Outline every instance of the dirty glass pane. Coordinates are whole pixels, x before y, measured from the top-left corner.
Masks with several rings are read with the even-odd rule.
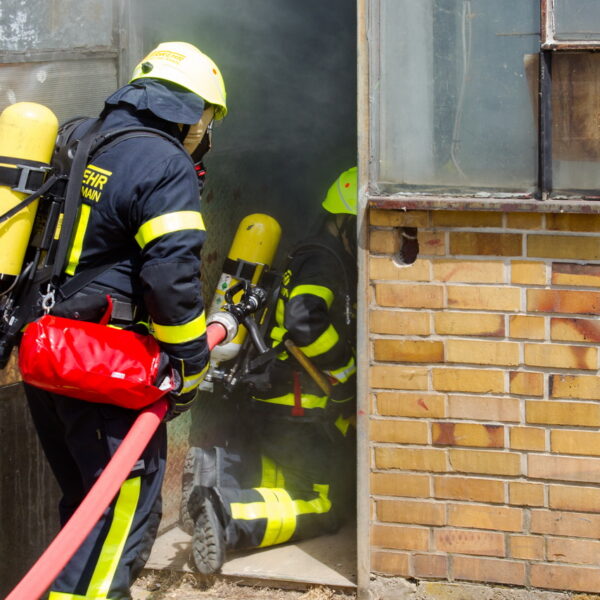
[[[595,53],[556,53],[553,58],[552,96],[553,110],[552,128],[553,138],[553,187],[555,191],[565,190],[578,191],[600,190],[600,130],[598,126],[598,98],[600,98],[600,55]]]
[[[113,15],[113,2],[106,0],[1,0],[0,5],[0,51],[7,52],[70,49],[78,47],[104,47],[112,45]]]
[[[491,1],[485,0],[381,0],[379,21],[380,51],[372,37],[372,55],[379,54],[371,89],[375,95],[372,132],[378,171],[376,176],[381,192],[406,191],[451,192],[485,193],[489,191],[528,192],[534,190],[537,174],[537,127],[530,88],[525,71],[525,56],[539,50],[539,2],[518,0]]]
[[[555,18],[556,28],[555,37],[559,40],[600,40],[600,2],[597,0],[555,0]]]
[[[60,61],[48,63],[22,63],[0,64],[0,111],[10,104],[22,101],[39,102],[53,110],[60,122],[72,117],[80,115],[97,116],[103,106],[103,100],[117,88],[117,77],[115,61],[111,59],[82,59],[69,61]]]

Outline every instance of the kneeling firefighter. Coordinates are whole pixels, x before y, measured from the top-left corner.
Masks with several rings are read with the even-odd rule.
[[[275,321],[269,331],[271,349],[261,357],[262,369],[246,378],[253,392],[247,403],[250,412],[252,442],[249,447],[237,448],[235,439],[225,448],[190,448],[184,470],[182,510],[182,526],[193,535],[193,558],[198,571],[207,574],[217,571],[223,563],[226,549],[263,547],[335,531],[352,508],[354,460],[351,422],[355,411],[355,349],[356,226],[357,182],[356,167],[340,175],[330,188],[322,204],[326,212],[317,235],[298,245],[291,253],[284,271],[274,313]],[[326,383],[320,385],[315,369]]]
[[[68,140],[59,140],[59,155],[72,142],[82,144],[87,135],[131,129],[133,133],[121,135],[92,154],[82,177],[77,218],[67,253],[65,281],[88,275],[88,284],[66,300],[56,302],[50,313],[60,316],[96,322],[105,314],[109,295],[113,304],[112,325],[143,331],[149,329],[159,343],[165,360],[176,373],[179,385],[170,395],[169,419],[189,410],[208,365],[209,356],[200,280],[200,252],[206,235],[200,210],[201,156],[209,147],[212,119],[222,119],[227,112],[223,78],[213,61],[190,43],[166,42],[149,53],[135,69],[131,81],[108,98],[99,119],[85,119],[70,125]],[[161,490],[166,458],[166,427],[163,423],[104,515],[52,585],[48,599],[80,598],[121,600],[130,599],[130,586],[148,559],[161,516]],[[138,415],[137,411],[110,404],[89,402],[48,392],[28,384],[26,394],[37,432],[62,492],[59,509],[62,525],[66,522],[88,492]]]

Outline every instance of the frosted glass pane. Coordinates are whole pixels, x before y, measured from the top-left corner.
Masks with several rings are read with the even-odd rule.
[[[371,37],[372,54],[379,57],[373,68],[380,70],[377,79],[370,82],[375,101],[373,116],[374,146],[377,150],[378,180],[382,191],[415,189],[435,191],[481,188],[511,191],[533,191],[537,175],[537,128],[529,85],[525,72],[525,56],[539,49],[539,3],[520,0],[503,0],[497,3],[486,0],[380,0],[380,50],[375,39]]]
[[[600,39],[600,2],[597,0],[555,0],[556,34],[556,38],[560,40],[583,40]]]
[[[69,49],[80,47],[111,46],[113,31],[113,3],[106,0],[2,0],[0,4],[0,48],[3,52]]]
[[[80,115],[97,116],[103,106],[104,99],[117,88],[117,78],[115,61],[108,59],[81,59],[70,61],[61,61],[49,63],[24,63],[0,64],[0,110],[13,103],[23,101],[39,102],[53,110],[61,122],[71,117]]]

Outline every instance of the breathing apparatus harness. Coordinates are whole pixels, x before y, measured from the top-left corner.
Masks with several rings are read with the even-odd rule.
[[[99,133],[103,118],[93,119],[91,125],[83,135],[75,137],[75,131],[88,118],[78,117],[65,123],[59,130],[51,165],[0,156],[0,163],[16,164],[17,168],[0,167],[0,184],[30,195],[0,217],[0,224],[11,218],[39,198],[46,200],[43,210],[38,211],[31,236],[25,265],[15,282],[0,300],[0,369],[5,367],[25,325],[51,310],[56,301],[67,299],[91,283],[96,277],[117,263],[113,261],[91,268],[64,281],[64,269],[73,233],[80,201],[80,188],[85,169],[92,157],[118,142],[135,137],[162,137],[176,146],[193,162],[179,140],[160,130],[147,127],[124,127]]]

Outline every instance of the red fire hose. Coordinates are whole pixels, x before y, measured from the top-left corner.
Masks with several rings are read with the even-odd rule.
[[[155,432],[165,415],[168,408],[168,401],[162,398],[154,404],[142,411],[118,449],[80,505],[47,549],[5,600],[36,600],[45,592],[78,549],[114,498]],[[211,323],[207,329],[208,344],[211,349],[225,338],[226,332],[224,326],[218,323]]]

